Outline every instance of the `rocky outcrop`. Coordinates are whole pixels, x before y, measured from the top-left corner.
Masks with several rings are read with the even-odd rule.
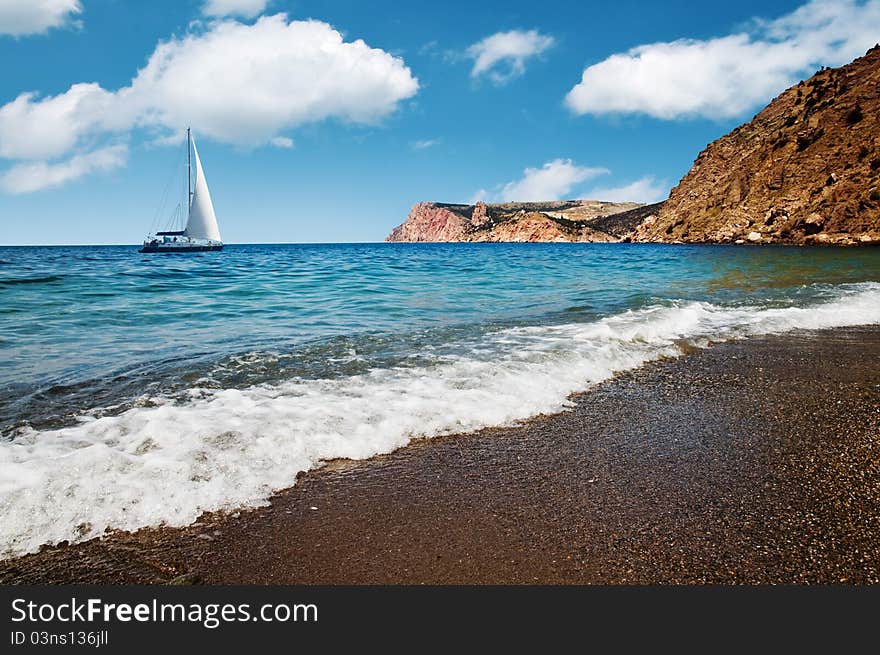
[[[864,56],[839,69],[822,69],[811,78],[783,92],[749,122],[707,146],[656,215],[639,224],[630,238],[634,241],[701,243],[731,243],[852,244],[880,243],[880,47],[875,47]]]
[[[875,46],[863,57],[839,69],[821,69],[813,77],[785,91],[749,122],[710,144],[664,203],[645,205],[578,200],[550,202],[461,205],[418,202],[404,223],[392,231],[386,241],[622,241],[687,243],[761,243],[849,245],[880,244],[880,46]]]
[[[663,205],[663,202],[640,206],[634,209],[601,217],[591,222],[591,226],[595,229],[600,230],[621,240],[629,241],[634,230],[644,222],[657,216]]]
[[[635,203],[616,203],[582,200],[538,203],[508,203],[464,205],[421,202],[413,206],[405,222],[393,230],[385,241],[546,242],[550,241],[613,242],[621,240],[642,220],[643,215],[635,216],[631,212],[644,212],[645,207]],[[623,230],[621,225],[630,225],[629,229]]]
[[[453,210],[460,207],[473,210],[463,206],[447,205],[425,202],[420,202],[413,206],[406,221],[391,232],[385,241],[401,241],[405,242],[428,241],[434,242],[459,241],[470,225],[470,216]]]

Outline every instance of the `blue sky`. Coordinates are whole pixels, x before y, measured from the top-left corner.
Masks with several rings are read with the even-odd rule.
[[[180,155],[179,130],[192,123],[226,243],[379,241],[404,218],[413,202],[572,198],[651,201],[663,198],[707,143],[747,120],[780,91],[824,65],[841,65],[880,40],[880,0],[709,3],[673,2],[443,2],[235,0],[40,0],[0,0],[0,244],[137,243],[153,223],[165,188]]]

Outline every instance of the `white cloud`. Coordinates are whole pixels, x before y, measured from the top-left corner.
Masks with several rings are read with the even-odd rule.
[[[575,165],[570,159],[557,159],[546,163],[540,168],[526,168],[523,173],[523,177],[504,185],[500,192],[500,200],[505,201],[532,201],[555,200],[563,198],[578,184],[597,176],[609,173],[608,169],[593,167],[583,167]]]
[[[284,14],[260,18],[253,26],[231,21],[213,23],[207,31],[160,44],[129,87],[118,92],[121,101],[135,105],[142,121],[172,128],[187,124],[217,140],[242,145],[258,145],[266,143],[284,129],[333,117],[347,122],[373,124],[394,111],[398,102],[417,93],[418,83],[402,60],[358,40],[345,43],[341,34],[325,23],[317,21],[288,21]]]
[[[78,14],[83,10],[79,0],[0,0],[0,34],[5,34],[17,36],[43,33],[53,28],[63,27],[72,23],[74,15]]]
[[[97,141],[141,127],[153,131],[155,144],[169,139],[161,131],[177,132],[190,124],[197,134],[222,142],[246,146],[274,145],[287,148],[288,138],[280,133],[306,123],[331,119],[360,124],[376,124],[396,110],[400,101],[415,95],[420,85],[402,59],[357,40],[348,42],[328,24],[314,20],[289,22],[285,14],[263,17],[251,25],[229,20],[211,23],[201,31],[160,43],[129,86],[111,92],[94,83],[76,84],[57,96],[42,98],[26,92],[0,108],[0,157],[13,160],[52,160],[94,148]]]
[[[595,188],[584,194],[586,198],[609,202],[634,202],[648,204],[658,202],[665,199],[669,193],[669,187],[664,180],[658,181],[652,176],[645,176],[627,185],[615,187],[601,187]]]
[[[432,147],[439,144],[442,140],[434,138],[436,139],[429,139],[417,140],[411,143],[411,147],[415,150],[424,150]]]
[[[283,136],[276,136],[270,140],[270,144],[276,147],[286,149],[293,148],[295,144],[294,143],[293,139]]]
[[[503,84],[524,72],[526,60],[542,53],[554,44],[553,37],[541,34],[535,30],[524,31],[520,30],[496,33],[470,46],[466,52],[467,56],[475,60],[470,75],[475,78],[486,74],[495,84]]]
[[[748,31],[706,40],[691,39],[642,45],[621,54],[615,54],[585,69],[581,80],[566,96],[566,105],[577,114],[643,113],[662,119],[702,116],[716,119],[736,117],[764,103],[820,65],[838,66],[860,56],[880,39],[880,0],[813,0],[795,11],[775,20],[755,20]]]
[[[668,196],[669,188],[665,180],[656,180],[654,176],[648,175],[626,185],[611,187],[596,187],[586,192],[570,193],[579,185],[588,180],[611,173],[607,168],[578,166],[569,159],[556,159],[545,164],[539,168],[526,168],[521,178],[496,187],[491,191],[481,188],[468,199],[468,204],[474,204],[479,201],[492,202],[516,202],[557,200],[574,197],[612,202],[634,202],[647,204],[661,201]]]
[[[93,83],[74,85],[65,93],[39,100],[34,93],[24,93],[0,108],[0,157],[11,159],[51,159],[67,153],[82,137],[97,130],[108,131],[113,122],[114,109],[119,106],[118,97]]]
[[[245,18],[254,18],[263,12],[268,4],[270,0],[206,0],[202,8],[202,13],[207,16],[214,17],[233,16],[233,15]]]
[[[128,150],[126,144],[118,144],[82,154],[78,154],[65,161],[56,163],[38,162],[27,162],[18,164],[0,174],[0,186],[4,191],[15,194],[28,193],[56,186],[90,173],[97,171],[109,171],[123,166],[127,160]]]

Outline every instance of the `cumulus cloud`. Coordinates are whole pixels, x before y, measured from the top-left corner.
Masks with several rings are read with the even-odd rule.
[[[669,187],[665,180],[657,180],[654,176],[648,175],[628,184],[619,186],[595,187],[585,192],[575,191],[578,186],[591,179],[612,173],[607,168],[578,166],[570,159],[555,159],[538,168],[526,168],[521,178],[495,187],[491,190],[480,189],[467,200],[470,205],[479,201],[494,202],[516,202],[554,200],[576,197],[612,202],[625,202],[650,203],[659,202],[668,196]]]
[[[83,11],[79,0],[0,0],[0,34],[18,36],[43,33],[53,28],[63,27],[73,23],[73,17]]]
[[[609,173],[605,168],[578,166],[569,159],[556,159],[546,163],[540,168],[526,168],[521,178],[504,185],[500,192],[500,200],[505,201],[535,201],[560,199],[567,195],[576,185],[594,177]]]
[[[94,143],[144,127],[156,135],[154,143],[170,142],[183,126],[192,125],[197,134],[222,142],[245,146],[273,145],[290,148],[294,141],[280,133],[303,124],[331,119],[360,124],[376,124],[395,111],[400,101],[416,94],[420,85],[403,60],[379,49],[371,48],[363,40],[345,41],[340,33],[322,21],[288,21],[286,14],[264,17],[250,25],[230,20],[213,22],[202,30],[160,43],[130,85],[111,92],[94,83],[73,84],[65,93],[43,98],[26,92],[0,108],[0,157],[15,160],[52,160],[94,148]]]
[[[0,157],[8,159],[51,159],[65,154],[85,135],[98,130],[107,131],[114,122],[114,110],[119,104],[117,97],[94,83],[73,85],[67,92],[39,100],[35,93],[24,93],[0,108]]]
[[[581,81],[566,95],[566,105],[577,114],[643,113],[661,119],[672,119],[701,116],[716,119],[736,117],[768,101],[775,95],[821,65],[837,66],[854,59],[875,44],[880,34],[880,0],[813,0],[793,12],[774,20],[755,20],[746,31],[707,40],[688,39],[642,45],[585,68]]]
[[[598,187],[591,190],[584,195],[589,198],[609,202],[634,202],[648,204],[658,202],[665,199],[669,192],[669,187],[665,181],[658,181],[652,176],[645,176],[627,185],[614,187]]]
[[[202,8],[202,13],[207,16],[213,17],[234,16],[239,16],[245,18],[253,18],[261,14],[265,9],[270,0],[206,0]]]
[[[6,192],[16,194],[28,193],[57,186],[87,174],[97,171],[108,171],[124,166],[127,160],[128,150],[126,144],[118,144],[76,155],[64,161],[55,163],[39,162],[26,162],[15,165],[0,175],[0,186]]]
[[[259,145],[267,142],[284,129],[333,117],[352,123],[375,124],[395,110],[399,101],[417,93],[418,83],[402,60],[359,40],[348,42],[328,24],[314,20],[289,22],[283,13],[247,25],[232,21],[216,22],[205,32],[161,43],[128,88],[118,92],[121,102],[133,105],[140,120],[173,128],[186,123],[217,140],[242,145]]]
[[[486,75],[496,84],[503,84],[524,73],[526,60],[544,52],[554,44],[553,36],[544,35],[535,30],[524,31],[520,30],[511,31],[495,33],[470,46],[466,52],[467,56],[475,60],[470,75],[475,78]]]

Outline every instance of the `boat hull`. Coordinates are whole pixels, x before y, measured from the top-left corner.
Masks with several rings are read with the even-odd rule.
[[[142,253],[161,253],[165,254],[172,253],[180,254],[185,253],[215,251],[221,251],[224,245],[185,245],[157,244],[155,245],[145,245],[137,252]]]

